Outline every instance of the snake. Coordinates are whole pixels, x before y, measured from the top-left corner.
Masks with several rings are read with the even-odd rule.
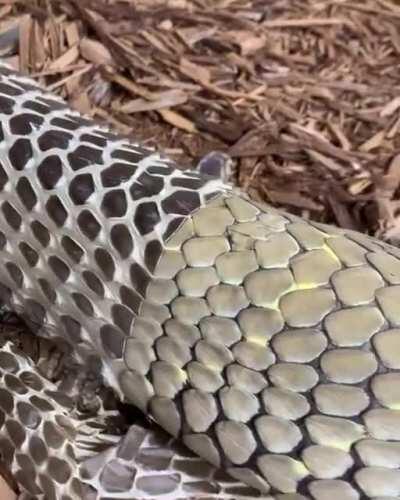
[[[106,419],[115,411],[102,404],[96,415],[85,415],[74,409],[63,386],[42,376],[35,363],[12,341],[3,341],[0,353],[0,457],[18,486],[20,498],[55,500],[262,498],[281,500],[351,500],[400,498],[400,249],[364,234],[307,220],[254,200],[245,193],[206,173],[178,168],[172,160],[74,111],[59,97],[2,63],[0,69],[0,299],[5,309],[19,315],[37,337],[64,342],[81,371],[90,368],[119,401],[145,416],[148,427],[134,422],[121,437],[107,429]]]

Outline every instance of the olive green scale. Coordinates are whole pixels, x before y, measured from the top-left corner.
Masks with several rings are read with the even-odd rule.
[[[320,224],[314,224],[250,201],[236,194],[225,194],[192,215],[170,239],[155,271],[155,278],[147,288],[146,299],[154,304],[153,314],[166,317],[162,324],[146,313],[138,317],[124,351],[125,370],[120,375],[121,389],[128,399],[153,416],[159,424],[197,453],[218,467],[225,466],[230,474],[265,493],[308,493],[317,500],[385,497],[400,496],[400,374],[400,263],[398,250],[371,238]]]

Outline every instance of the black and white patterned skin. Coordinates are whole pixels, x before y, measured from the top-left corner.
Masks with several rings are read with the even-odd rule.
[[[99,339],[107,336],[107,330],[129,320],[121,303],[136,302],[138,308],[143,298],[143,293],[163,249],[163,242],[182,222],[183,218],[201,206],[217,190],[217,181],[204,179],[194,172],[184,173],[152,151],[129,143],[68,109],[63,102],[44,93],[30,81],[12,74],[2,66],[0,87],[2,164],[1,169],[1,214],[5,225],[2,237],[2,252],[18,255],[19,265],[11,259],[4,264],[2,284],[9,283],[13,293],[2,286],[3,299],[14,302],[14,307],[31,320],[35,329],[45,324],[47,334],[52,326],[65,325],[57,332],[83,348],[87,345],[92,353],[94,346],[112,359],[120,349],[122,327],[110,344]],[[86,289],[85,295],[70,291],[70,303],[59,306],[67,297],[58,297],[53,282],[68,288],[73,268],[79,268],[81,283]],[[114,317],[111,322],[95,319],[102,316]],[[99,330],[95,335],[91,334],[96,323]],[[36,283],[27,281],[29,273]],[[95,310],[108,311],[98,316]],[[64,314],[71,308],[75,311],[70,314]],[[37,300],[39,290],[43,297]]]
[[[96,456],[80,457],[79,411],[66,426],[62,408],[56,398],[63,389],[47,387],[40,403],[22,377],[21,369],[35,373],[36,367],[6,344],[0,353],[1,385],[4,397],[0,409],[0,445],[6,446],[5,460],[23,491],[37,498],[163,498],[255,498],[258,494],[279,499],[348,500],[400,498],[400,307],[400,251],[366,236],[312,223],[251,201],[214,178],[176,168],[168,159],[116,135],[69,109],[63,101],[42,91],[34,82],[0,65],[0,297],[5,306],[20,314],[36,334],[68,343],[77,363],[95,366],[98,380],[112,389],[122,401],[134,405],[176,439],[154,445],[141,426],[132,427],[123,440]],[[67,439],[69,454],[52,459],[50,452],[60,427],[73,428]],[[36,425],[38,411],[42,428],[37,426],[44,453],[38,455],[29,433],[21,433],[24,424]],[[176,447],[179,441],[213,465],[209,466]],[[101,414],[86,421],[88,430],[101,426]],[[242,484],[231,482],[218,469],[224,470]],[[50,419],[53,433],[44,432],[45,422]],[[46,462],[47,480],[42,478]]]

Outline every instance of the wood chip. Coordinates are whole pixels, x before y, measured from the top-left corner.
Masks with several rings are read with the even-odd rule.
[[[395,98],[386,104],[382,109],[380,113],[381,118],[382,117],[386,117],[390,116],[396,112],[400,107],[400,96]]]
[[[360,144],[359,150],[364,152],[368,152],[378,148],[382,145],[383,141],[384,141],[386,132],[383,129],[375,134],[369,139],[361,145]]]
[[[21,72],[28,72],[30,68],[30,51],[31,43],[32,23],[33,25],[32,19],[30,15],[26,15],[21,18],[19,25],[20,34],[19,35],[19,68]]]
[[[159,113],[165,121],[177,128],[185,131],[191,133],[195,133],[197,130],[194,124],[189,120],[185,118],[177,112],[167,109],[161,109],[157,111],[160,112]]]
[[[89,62],[99,65],[114,65],[114,61],[112,56],[109,50],[101,43],[95,40],[88,38],[83,38],[79,44],[79,48],[81,56]]]
[[[150,101],[142,98],[127,102],[122,105],[115,106],[115,109],[124,113],[133,113],[156,110],[178,106],[187,102],[188,98],[187,94],[178,89],[176,90],[170,90],[155,94]]]
[[[67,67],[77,62],[79,55],[79,50],[78,46],[73,46],[65,52],[58,58],[56,59],[50,64],[48,69],[51,71],[54,70],[59,70],[63,68]]]

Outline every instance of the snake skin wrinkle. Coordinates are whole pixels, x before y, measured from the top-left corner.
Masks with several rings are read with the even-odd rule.
[[[170,160],[116,135],[72,110],[61,100],[40,89],[33,81],[0,65],[0,299],[6,306],[22,315],[36,334],[68,341],[78,363],[97,360],[103,380],[124,402],[135,405],[174,438],[159,438],[157,428],[133,425],[124,437],[99,453],[81,453],[81,421],[85,422],[85,442],[101,442],[101,414],[91,420],[70,414],[57,400],[63,394],[36,373],[37,368],[7,344],[0,350],[0,451],[26,499],[115,499],[264,498],[279,500],[354,500],[400,498],[400,317],[400,250],[370,237],[307,221],[251,200],[213,178],[194,172],[177,170]],[[32,380],[40,381],[37,386],[27,384],[26,372]]]

